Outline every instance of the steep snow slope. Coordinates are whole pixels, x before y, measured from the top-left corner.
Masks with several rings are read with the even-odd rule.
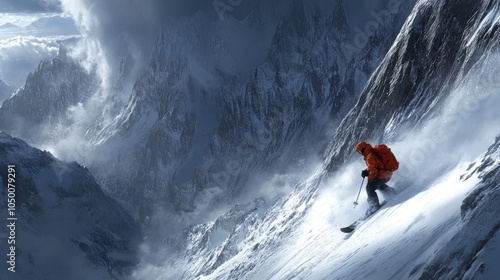
[[[356,105],[346,117],[337,131],[328,150],[324,167],[302,183],[288,196],[279,200],[267,211],[252,210],[233,226],[226,228],[209,223],[192,229],[187,246],[194,254],[182,260],[153,263],[144,262],[135,273],[136,279],[159,279],[168,274],[184,279],[383,279],[487,277],[496,273],[491,261],[498,253],[494,248],[498,226],[496,195],[498,163],[498,140],[488,149],[491,142],[500,131],[498,67],[498,1],[441,1],[437,2],[419,1],[393,46],[368,83]],[[361,180],[358,170],[364,169],[361,158],[351,159],[354,144],[359,140],[390,141],[401,162],[401,168],[391,182],[401,193],[351,235],[345,236],[337,229],[350,223],[364,212],[366,205],[353,210],[351,204]],[[469,162],[478,157],[477,161],[468,169]],[[361,201],[367,199],[363,191]]]
[[[496,279],[498,270],[493,260],[499,253],[492,245],[496,238],[500,222],[498,215],[498,167],[498,137],[496,143],[470,167],[467,176],[460,177],[468,166],[461,164],[445,173],[420,192],[408,188],[391,200],[369,220],[360,226],[354,233],[346,235],[338,230],[341,225],[346,225],[347,220],[331,212],[350,207],[351,201],[342,201],[336,198],[320,196],[306,213],[301,223],[290,223],[293,218],[287,217],[281,222],[272,222],[273,227],[260,234],[252,233],[253,242],[246,244],[242,242],[242,252],[222,265],[215,272],[199,279],[388,279],[465,279]],[[285,207],[279,209],[284,212],[301,214],[296,209]],[[339,195],[339,190],[330,190],[322,195]],[[286,215],[269,212],[276,219]]]
[[[423,270],[422,278],[451,278],[474,279],[496,279],[500,274],[500,270],[497,264],[500,254],[498,243],[500,223],[498,212],[500,208],[500,135],[485,154],[468,167],[468,172],[460,179],[465,181],[476,176],[480,181],[474,189],[468,193],[461,206],[461,230],[455,233],[446,244],[436,251],[433,259]]]
[[[50,153],[32,148],[22,141],[0,131],[0,185],[2,217],[18,218],[14,221],[3,220],[0,232],[2,259],[1,279],[119,279],[132,268],[137,259],[135,254],[139,239],[139,229],[134,221],[118,203],[103,193],[88,170],[75,162],[71,163],[62,162],[54,158]],[[10,257],[5,255],[10,252],[10,246],[15,246],[15,273],[8,271],[6,265]],[[6,225],[15,222],[15,229],[7,229]],[[12,198],[13,193],[15,200],[8,206],[7,197]],[[7,238],[13,236],[16,243],[7,243]],[[7,216],[7,208],[15,214]],[[8,165],[14,165],[13,171],[8,169]]]

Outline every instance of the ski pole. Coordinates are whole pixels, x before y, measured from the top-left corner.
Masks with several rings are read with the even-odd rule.
[[[363,177],[359,192],[358,193],[356,200],[353,204],[354,204],[354,209],[358,204],[358,202],[357,202],[359,198],[360,193],[363,185],[364,181],[365,178]]]

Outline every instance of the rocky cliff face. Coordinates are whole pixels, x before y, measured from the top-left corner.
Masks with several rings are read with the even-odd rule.
[[[341,166],[352,153],[352,148],[359,139],[371,139],[375,141],[392,141],[404,139],[410,131],[419,125],[423,120],[428,119],[438,112],[446,98],[455,93],[452,89],[460,87],[468,77],[470,72],[480,72],[477,90],[472,91],[465,101],[483,100],[498,80],[494,78],[497,72],[496,68],[492,67],[498,46],[498,33],[492,20],[495,3],[486,1],[471,3],[467,1],[453,3],[446,1],[433,4],[421,1],[408,19],[396,41],[389,51],[386,57],[369,80],[356,105],[349,113],[337,130],[328,153],[330,169]]]
[[[208,201],[230,201],[246,191],[247,180],[256,174],[271,176],[276,172],[291,172],[308,169],[309,159],[317,158],[325,142],[318,141],[335,127],[355,102],[361,86],[377,65],[397,34],[410,5],[402,5],[398,13],[390,14],[383,19],[369,41],[357,51],[346,53],[344,42],[352,29],[343,2],[335,3],[294,1],[285,8],[274,10],[263,4],[242,21],[214,22],[201,27],[200,22],[207,20],[200,15],[176,24],[165,24],[153,51],[149,65],[136,82],[130,101],[117,119],[93,138],[92,145],[97,154],[110,153],[92,167],[106,188],[121,198],[148,208],[156,204],[173,209],[188,211],[205,208]],[[248,63],[241,65],[241,58],[234,56],[234,43],[242,30],[251,34],[260,33],[268,35],[258,37],[262,62],[249,72]]]

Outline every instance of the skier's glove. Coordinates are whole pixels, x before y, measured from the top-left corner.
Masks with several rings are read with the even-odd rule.
[[[370,172],[368,172],[370,171],[366,169],[362,171],[361,174],[361,175],[363,178],[368,176]]]

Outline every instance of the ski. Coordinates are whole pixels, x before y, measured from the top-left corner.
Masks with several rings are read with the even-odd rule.
[[[355,230],[357,226],[360,222],[360,220],[358,220],[356,221],[350,225],[346,227],[340,229],[341,231],[345,233],[349,233]]]
[[[354,231],[361,223],[365,221],[375,213],[381,209],[386,203],[386,201],[382,201],[384,202],[380,203],[380,208],[379,208],[373,212],[368,215],[366,215],[363,217],[357,220],[350,225],[346,227],[340,228],[340,232],[341,231],[345,233],[350,233]]]

